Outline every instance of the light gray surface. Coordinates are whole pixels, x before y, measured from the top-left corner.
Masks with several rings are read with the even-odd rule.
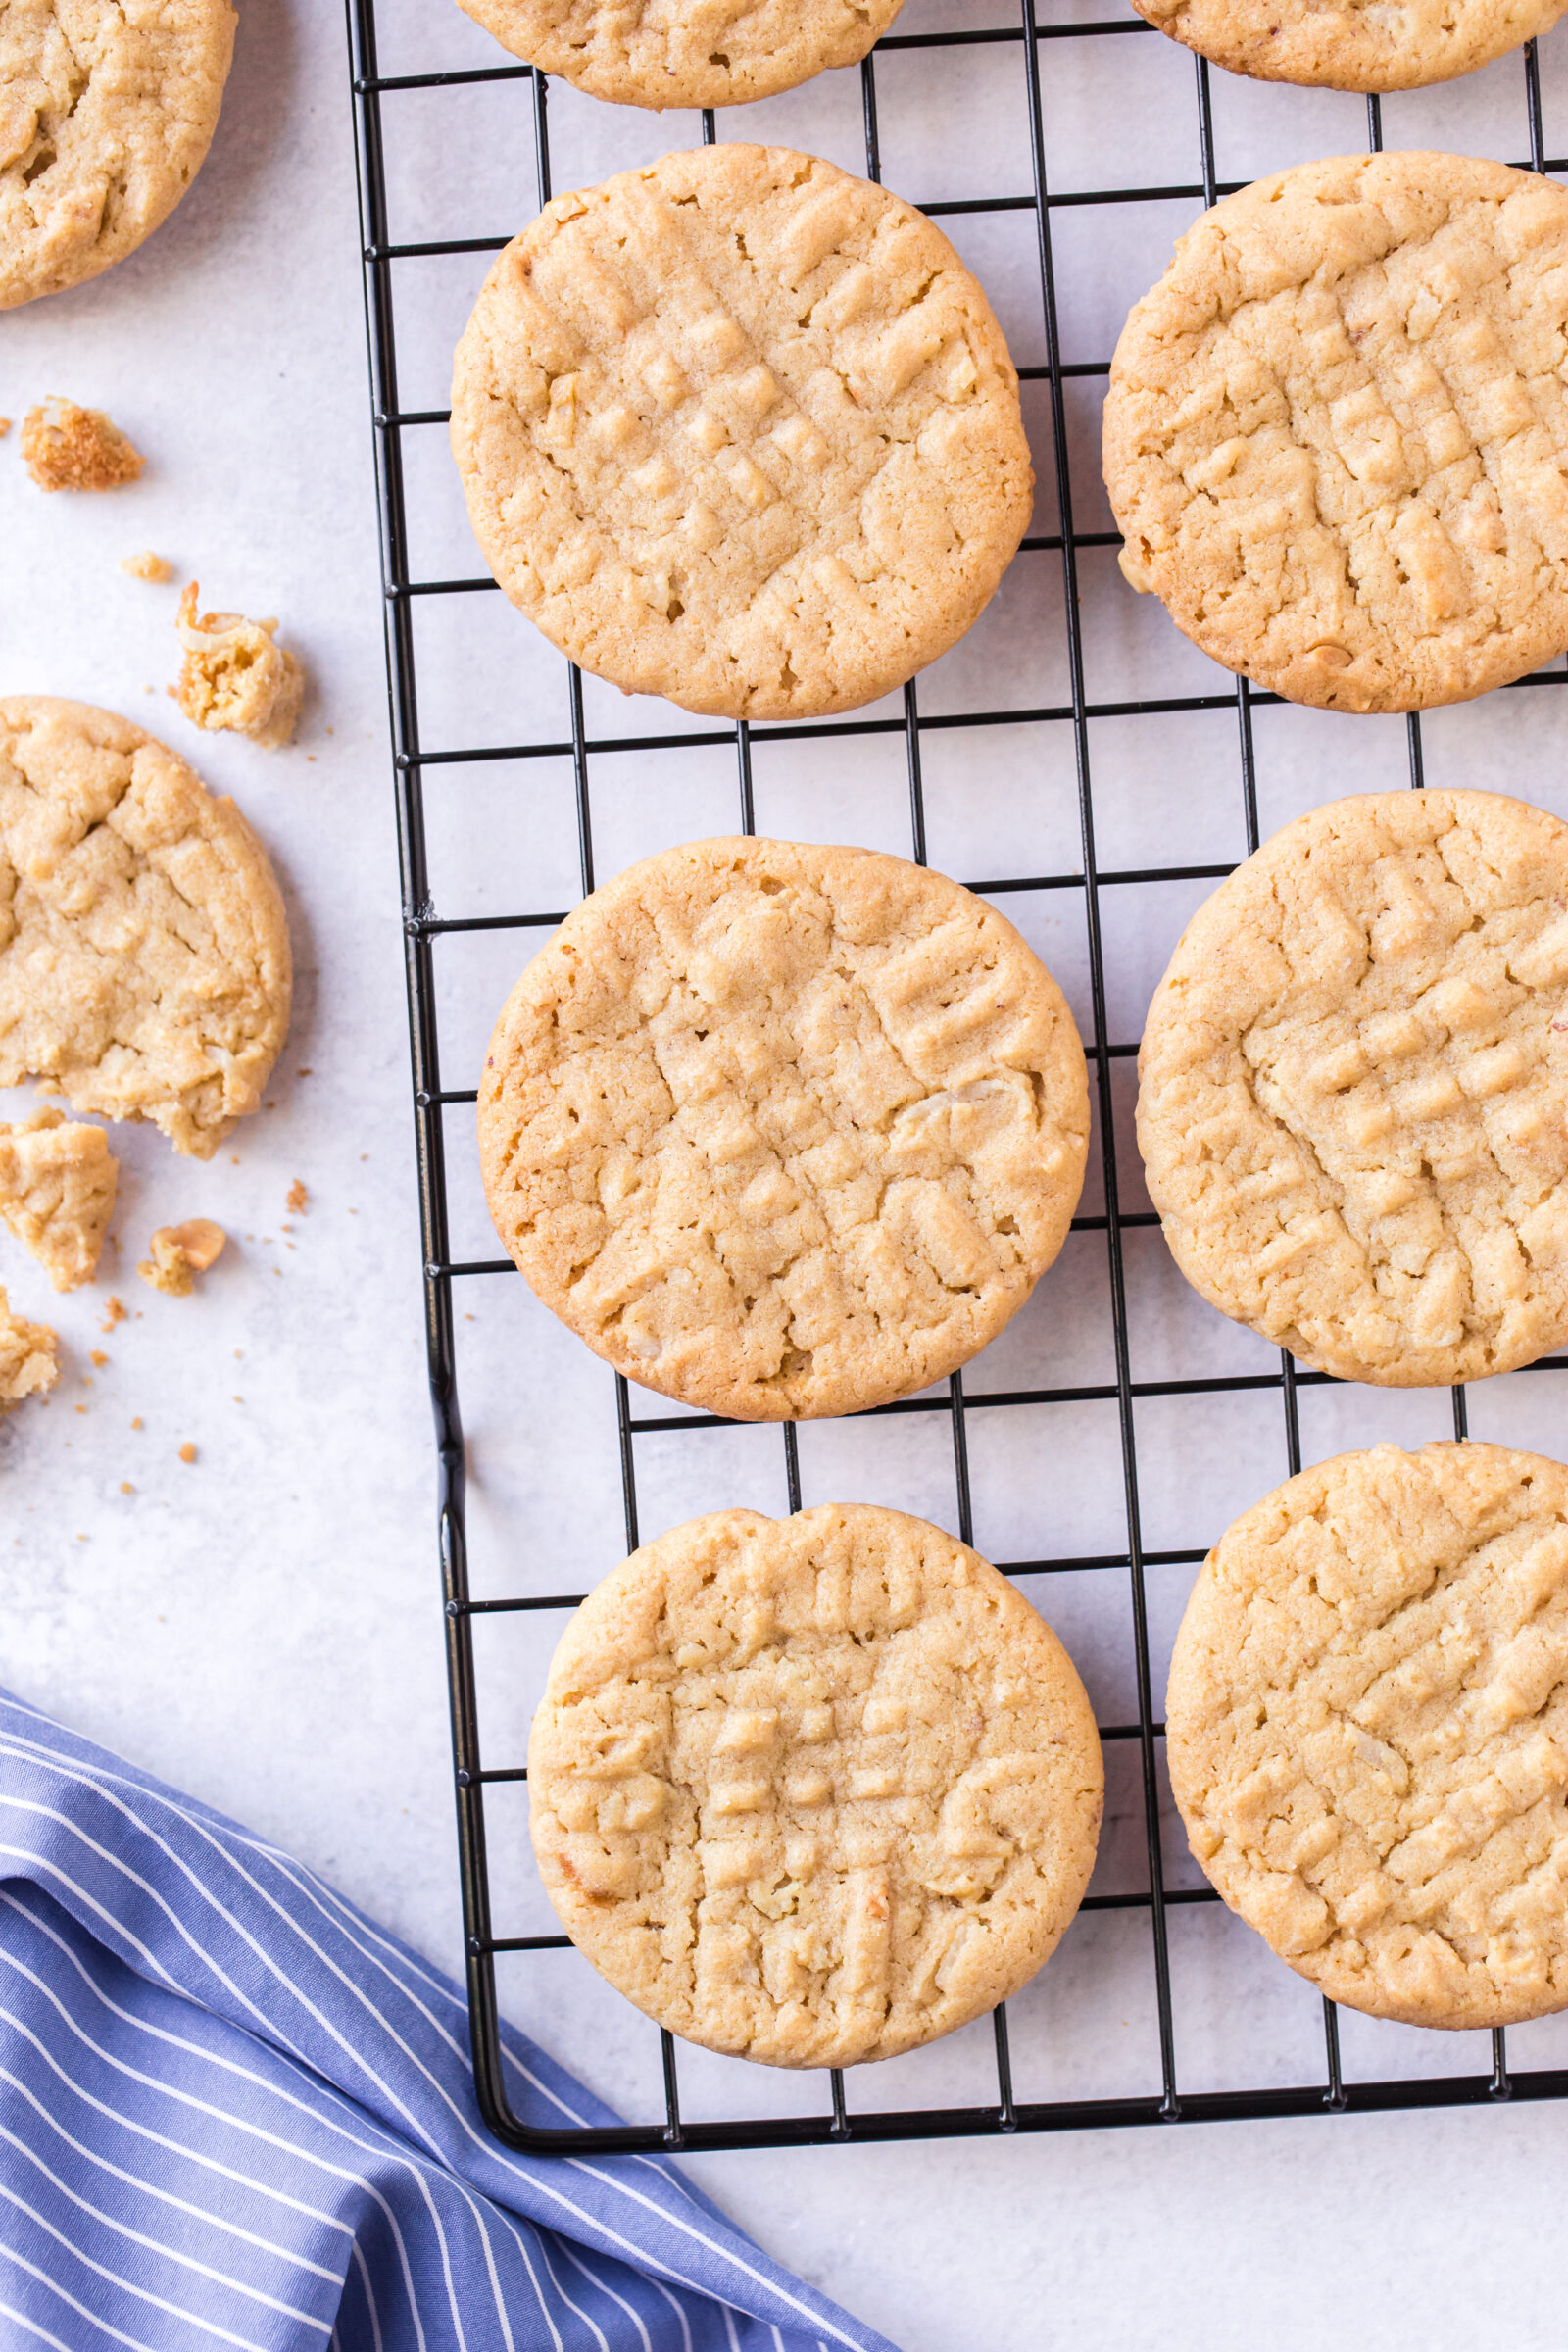
[[[0,688],[95,699],[162,731],[257,822],[286,880],[301,978],[295,1030],[264,1113],[205,1169],[126,1130],[119,1270],[68,1301],[6,1241],[0,1279],[67,1344],[61,1390],[0,1430],[7,1504],[4,1676],[25,1695],[293,1847],[425,1950],[456,1967],[458,1928],[367,402],[343,27],[332,0],[244,0],[238,65],[212,160],[188,203],[139,257],[96,284],[0,320],[0,412],[56,392],[107,406],[150,457],[143,483],[105,500],[42,499],[0,442]],[[1555,2181],[1568,2112],[1513,2111],[738,2157],[693,2168],[759,2235],[912,2352],[1312,2344],[1339,2330],[1378,2346],[1527,2351],[1560,2341]],[[622,1548],[610,1379],[513,1281],[459,1290],[477,1589],[571,1590],[605,1572]],[[1115,1549],[1124,1539],[1114,1409],[1093,1403],[970,1417],[978,1544],[1001,1559]],[[1149,2090],[1157,2081],[1145,1922],[1137,1914],[1085,1916],[1013,2018],[1021,2096]],[[232,738],[197,738],[168,700],[175,593],[122,575],[118,559],[148,545],[201,577],[204,602],[278,614],[316,681],[297,751],[269,757]],[[1103,865],[1223,860],[1243,850],[1232,716],[1096,723],[1096,796]],[[1065,728],[926,738],[931,856],[959,875],[1066,868],[1078,856],[1070,740]],[[1314,2079],[1322,2064],[1316,1999],[1228,1918],[1188,1910],[1172,1929],[1179,2065],[1192,2087]],[[1188,181],[1195,172],[1191,61],[1140,36],[1045,48],[1055,185]],[[447,770],[430,790],[433,888],[447,912],[567,905],[576,888],[568,769]],[[885,175],[917,199],[1028,185],[1015,52],[997,48],[941,69],[894,54],[880,71]],[[482,235],[518,226],[534,207],[526,101],[503,85],[401,106],[396,235]],[[1285,1473],[1277,1394],[1139,1407],[1145,1540],[1156,1549],[1200,1543]],[[431,601],[418,615],[427,742],[564,730],[557,663],[497,597]],[[908,849],[901,746],[873,736],[826,752],[759,751],[759,821],[765,829]],[[921,683],[923,709],[1056,701],[1063,687],[1055,559],[1025,558],[974,637]],[[708,751],[595,761],[599,872],[663,842],[735,825],[732,757]],[[1193,204],[1057,214],[1068,356],[1101,357]],[[518,2019],[634,2113],[653,2097],[653,2034],[571,1955],[507,1980]],[[1558,693],[1537,688],[1429,720],[1428,779],[1518,789],[1568,814]],[[803,1432],[805,1497],[886,1500],[955,1523],[953,1469],[940,1423],[912,1417]],[[1263,827],[1337,792],[1404,781],[1402,726],[1278,710],[1257,714]],[[1110,1379],[1102,1241],[1080,1236],[970,1388]],[[639,1441],[644,1531],[728,1500],[785,1507],[778,1433],[731,1431]],[[1136,1378],[1273,1368],[1268,1352],[1197,1302],[1148,1234],[1128,1242]],[[1209,692],[1223,679],[1092,555],[1083,577],[1093,694]],[[1253,88],[1215,77],[1222,178],[1360,142],[1356,100]],[[1112,1722],[1134,1705],[1124,1581],[1083,1574],[1035,1589]],[[1386,110],[1389,141],[1521,152],[1518,63]],[[1199,885],[1104,894],[1112,1028],[1128,1039]],[[443,404],[447,356],[485,257],[401,274],[408,406]],[[558,186],[694,139],[697,122],[613,111],[552,93]],[[512,936],[479,935],[443,952],[445,1080],[464,1085],[521,951]],[[1446,1396],[1304,1392],[1307,1457],[1377,1436],[1446,1435]],[[438,429],[409,443],[416,573],[478,571]],[[194,1212],[218,1216],[239,1242],[192,1301],[155,1298],[132,1272],[152,1225]],[[956,224],[1025,361],[1041,356],[1028,216]],[[851,2080],[857,2105],[991,2096],[987,2033]],[[858,161],[858,83],[841,75],[724,124]],[[549,1635],[487,1627],[480,1657],[491,1760],[518,1751]],[[495,53],[448,0],[384,0],[387,71],[488,62]],[[1523,1373],[1471,1394],[1474,1433],[1568,1450],[1561,1375]],[[694,2054],[682,2064],[689,2112],[804,2107],[812,2087]],[[1483,2065],[1485,2050],[1346,2019],[1347,2069],[1361,2075]],[[1044,950],[1088,1026],[1085,946],[1074,893],[1004,903]],[[544,1924],[514,1803],[493,1814],[501,1928]],[[1127,1744],[1115,1749],[1100,1887],[1139,1883],[1136,1792]],[[492,1254],[463,1113],[453,1123],[455,1248]],[[688,722],[589,684],[590,726],[609,734]],[[1568,39],[1545,44],[1548,148],[1568,146]],[[1150,1573],[1157,1677],[1191,1570]],[[1517,2065],[1568,2060],[1568,2028],[1548,2023],[1510,2037]],[[904,25],[969,22],[969,0],[910,0]],[[1102,523],[1085,456],[1080,528]],[[111,1289],[136,1318],[100,1333]],[[1089,448],[1094,387],[1074,396]]]

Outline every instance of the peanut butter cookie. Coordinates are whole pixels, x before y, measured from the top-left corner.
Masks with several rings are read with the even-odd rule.
[[[77,284],[123,259],[172,212],[200,169],[216,127],[238,21],[230,0],[159,0],[127,6],[121,0],[6,0],[0,11],[0,310]]]
[[[992,596],[1028,521],[1033,479],[1012,364],[986,296],[934,224],[887,190],[790,150],[729,144],[677,155],[555,201],[496,261],[457,352],[451,436],[480,549],[507,595],[574,662],[629,691],[662,695],[694,711],[756,719],[816,716],[854,709],[901,685],[963,634]]]
[[[1385,93],[1427,86],[1476,71],[1550,28],[1563,13],[1564,0],[1132,0],[1147,21],[1223,68],[1258,78],[1369,93]]]
[[[630,9],[619,0],[460,0],[465,10],[514,54],[602,100],[653,108],[713,108],[753,101],[795,87],[824,71],[858,63],[896,19],[902,0],[640,0]]]
[[[1405,711],[1467,699],[1524,674],[1568,647],[1568,190],[1540,175],[1455,155],[1396,153],[1336,159],[1284,172],[1222,201],[1181,240],[1166,275],[1133,310],[1117,345],[1104,416],[1104,478],[1125,543],[1121,566],[1133,586],[1157,593],[1182,630],[1216,661],[1294,701],[1352,711]]]
[[[1008,1322],[1060,1249],[1083,1185],[1089,1104],[1083,1052],[1062,993],[1010,924],[957,884],[901,859],[863,851],[733,838],[689,845],[629,868],[583,903],[523,973],[498,1022],[479,1086],[479,1134],[486,1198],[502,1240],[541,1299],[622,1373],[663,1394],[742,1420],[786,1419],[855,1411],[911,1392],[956,1369]]]
[[[1309,1364],[1343,1378],[1395,1386],[1447,1384],[1513,1369],[1552,1350],[1568,1334],[1568,825],[1500,794],[1407,790],[1337,802],[1288,825],[1221,885],[1189,924],[1151,1005],[1141,1053],[1138,1132],[1150,1192],[1180,1268],[1206,1299]]]
[[[176,754],[115,713],[48,697],[0,699],[0,1086],[39,1077],[82,1112],[154,1121],[181,1152],[208,1158],[240,1114],[255,1110],[288,1026],[292,968],[283,904],[267,855],[230,799],[213,797]]]
[[[1329,1460],[1288,1482],[1234,1524],[1208,1558],[1187,1606],[1170,1669],[1165,1735],[1171,1781],[1195,1855],[1222,1896],[1291,1966],[1338,2002],[1401,2023],[1457,2029],[1500,2027],[1568,2007],[1568,1470],[1546,1458],[1488,1445],[1444,1443],[1408,1454],[1390,1445]]]
[[[1018,1990],[1048,1960],[1079,1906],[1093,1868],[1102,1809],[1102,1763],[1091,1707],[1066,1651],[1014,1587],[978,1555],[929,1524],[888,1509],[831,1504],[776,1522],[741,1509],[689,1522],[634,1554],[589,1596],[564,1631],[528,1744],[532,1838],[546,1888],[566,1932],[612,1984],[661,2025],[708,2047],[780,2066],[842,2066],[897,2054],[958,2028]]]

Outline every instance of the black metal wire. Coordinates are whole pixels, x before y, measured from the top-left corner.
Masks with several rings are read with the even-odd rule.
[[[1033,0],[1016,0],[1017,22],[974,31],[888,36],[860,68],[866,175],[882,176],[875,60],[883,53],[1006,45],[1021,52],[1031,161],[1029,191],[929,204],[930,214],[1033,213],[1046,361],[1019,373],[1047,386],[1057,530],[1026,538],[1018,561],[1053,555],[1060,564],[1070,700],[1056,707],[924,712],[911,680],[899,716],[769,726],[764,739],[830,742],[894,733],[904,737],[912,858],[928,858],[921,742],[946,730],[1004,725],[1072,729],[1081,847],[1075,869],[975,880],[970,887],[993,898],[1054,890],[1080,893],[1085,913],[1104,1212],[1075,1218],[1074,1232],[1102,1236],[1112,1309],[1114,1380],[1093,1384],[987,1391],[955,1374],[942,1393],[877,1408],[880,1415],[944,1413],[951,1429],[956,1529],[972,1542],[970,1414],[1073,1401],[1115,1403],[1120,1437],[1125,1542],[1113,1552],[998,1563],[1014,1579],[1093,1571],[1126,1579],[1134,1631],[1137,1721],[1101,1726],[1102,1740],[1136,1747],[1145,1819],[1146,1886],[1086,1898],[1084,1910],[1148,1913],[1161,2085],[1146,2097],[1019,2103],[1005,2009],[995,2012],[996,2104],[860,2113],[852,2109],[842,2073],[807,2092],[808,2115],[694,2122],[682,2115],[676,2043],[661,2035],[664,2122],[609,2129],[528,2130],[511,2107],[501,2064],[496,1955],[569,1951],[564,1935],[496,1936],[492,1921],[484,1790],[527,1779],[523,1764],[482,1765],[472,1623],[488,1615],[570,1611],[576,1592],[472,1598],[466,1551],[464,1463],[451,1284],[514,1273],[510,1258],[455,1259],[450,1249],[444,1131],[446,1109],[474,1103],[475,1088],[441,1085],[435,949],[451,932],[553,929],[564,909],[476,916],[438,910],[430,900],[422,803],[425,772],[448,765],[556,758],[571,762],[582,892],[594,888],[592,767],[602,755],[729,745],[735,753],[739,830],[756,831],[752,728],[706,725],[660,736],[592,737],[586,727],[580,672],[564,664],[564,728],[512,744],[424,747],[419,733],[412,612],[416,598],[494,593],[491,578],[413,579],[403,485],[403,433],[447,423],[446,410],[403,410],[397,388],[397,266],[405,260],[499,251],[503,236],[398,243],[389,234],[383,102],[480,81],[528,84],[539,203],[552,190],[547,79],[525,65],[386,76],[377,70],[376,0],[348,0],[373,423],[381,514],[390,713],[399,841],[429,1365],[440,1480],[438,1505],[471,2032],[478,2102],[490,2128],[511,2144],[537,2151],[710,2149],[836,2143],[1489,2103],[1568,2096],[1568,2071],[1509,2072],[1503,2034],[1494,2035],[1492,2073],[1369,2082],[1344,2079],[1336,2009],[1324,2002],[1324,2082],[1219,2093],[1180,2087],[1166,1928],[1168,1912],[1218,1901],[1212,1887],[1167,1888],[1161,1852],[1158,1752],[1164,1730],[1153,1700],[1145,1582],[1147,1569],[1199,1564],[1203,1548],[1147,1549],[1142,1542],[1136,1407],[1153,1397],[1279,1390],[1287,1475],[1301,1468],[1298,1392],[1330,1382],[1282,1354],[1278,1373],[1137,1382],[1128,1340],[1123,1235],[1158,1219],[1119,1207],[1113,1068],[1137,1048],[1108,1039],[1102,895],[1155,882],[1221,878],[1229,863],[1102,868],[1097,859],[1091,745],[1094,724],[1108,717],[1232,710],[1237,727],[1244,856],[1260,840],[1253,712],[1278,701],[1239,679],[1229,692],[1101,703],[1088,697],[1076,572],[1081,550],[1120,546],[1115,532],[1075,529],[1065,385],[1106,375],[1108,363],[1066,360],[1056,318],[1053,219],[1067,208],[1178,199],[1210,205],[1232,185],[1217,178],[1210,68],[1195,61],[1199,179],[1176,186],[1053,190],[1040,73],[1041,44],[1150,32],[1141,19],[1039,24]],[[639,1544],[636,1446],[651,1435],[724,1426],[714,1415],[643,1411],[618,1374],[613,1387],[626,1545]],[[1535,43],[1522,56],[1530,169],[1568,172],[1568,160],[1547,157]],[[798,1432],[783,1426],[787,1508],[802,1507]],[[1420,720],[1412,715],[1406,732],[1411,785],[1424,785]],[[1368,145],[1382,145],[1381,102],[1368,100]],[[1454,1390],[1454,1434],[1468,1430],[1464,1390]],[[1521,686],[1568,683],[1568,669],[1516,681]],[[701,118],[705,142],[719,135],[711,111]]]

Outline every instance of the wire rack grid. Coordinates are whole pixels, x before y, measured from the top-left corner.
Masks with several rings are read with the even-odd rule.
[[[919,680],[904,688],[901,711],[806,725],[723,726],[615,736],[591,730],[581,673],[559,662],[564,729],[501,744],[429,745],[420,733],[416,607],[423,598],[484,595],[491,579],[414,575],[405,461],[411,438],[441,431],[447,412],[400,405],[400,331],[419,293],[399,283],[404,266],[498,252],[508,235],[397,241],[388,201],[388,106],[477,84],[506,84],[529,118],[537,202],[552,194],[549,88],[543,75],[510,61],[451,71],[382,72],[376,0],[347,0],[357,138],[422,1233],[426,1337],[439,1459],[439,1526],[473,2058],[481,2112],[499,2138],[533,2151],[712,2149],[854,2142],[1492,2102],[1568,2096],[1568,2067],[1512,2068],[1499,2032],[1485,2070],[1356,2074],[1343,2063],[1338,2013],[1322,2003],[1319,2065],[1247,2087],[1194,2088],[1180,2082],[1172,1991],[1171,1916],[1219,1900],[1205,1885],[1169,1885],[1147,1578],[1151,1568],[1196,1569],[1220,1525],[1194,1545],[1155,1548],[1145,1542],[1136,1410],[1149,1399],[1277,1394],[1287,1472],[1301,1468],[1301,1392],[1336,1385],[1280,1355],[1277,1369],[1135,1380],[1128,1319],[1128,1237],[1158,1220],[1123,1200],[1115,1079],[1138,1048],[1111,1033],[1104,902],[1151,883],[1210,886],[1235,860],[1104,867],[1098,854],[1091,731],[1097,721],[1228,711],[1245,849],[1260,841],[1255,713],[1277,701],[1239,680],[1221,690],[1117,701],[1090,695],[1079,558],[1120,544],[1114,531],[1075,528],[1070,385],[1106,375],[1109,362],[1066,359],[1058,317],[1057,224],[1070,208],[1185,203],[1190,215],[1240,183],[1217,177],[1214,92],[1204,61],[1191,61],[1193,177],[1186,182],[1055,188],[1041,74],[1053,43],[1159,39],[1137,18],[1040,21],[1035,0],[998,0],[996,24],[954,30],[893,32],[858,69],[865,174],[881,179],[877,63],[906,51],[940,74],[948,51],[1004,48],[1022,78],[1031,185],[1022,192],[930,202],[932,216],[1030,214],[1044,360],[1019,373],[1045,396],[1035,431],[1057,528],[1026,537],[1022,553],[1058,564],[1067,696],[1044,707],[922,710]],[[469,1573],[454,1285],[516,1279],[509,1259],[454,1255],[448,1113],[469,1119],[476,1089],[442,1079],[439,948],[456,934],[500,930],[529,949],[564,918],[563,907],[474,914],[435,906],[427,846],[426,778],[443,767],[551,760],[569,761],[580,890],[595,887],[593,763],[626,752],[729,749],[735,824],[757,830],[754,754],[789,740],[827,745],[877,735],[901,743],[907,795],[907,856],[927,860],[923,747],[946,730],[1004,727],[1070,732],[1078,855],[1059,870],[1012,872],[968,885],[1010,906],[1031,894],[1073,893],[1082,906],[1102,1205],[1074,1222],[1102,1250],[1112,1336],[1110,1380],[999,1389],[951,1381],[868,1417],[926,1416],[951,1447],[957,1533],[974,1541],[971,1416],[1089,1402],[1115,1409],[1123,1539],[1110,1550],[1002,1562],[1017,1578],[1122,1578],[1131,1627],[1134,1719],[1101,1725],[1103,1740],[1132,1757],[1145,1885],[1087,1896],[1084,1909],[1133,1914],[1147,1929],[1141,1964],[1152,1976],[1158,2077],[1142,2095],[1017,2097],[1006,2009],[991,2020],[995,2095],[935,2105],[853,2108],[841,2074],[829,2075],[826,2103],[808,2086],[805,2113],[746,2112],[700,2121],[683,2113],[677,2045],[661,2036],[662,2118],[615,2127],[527,2127],[509,2095],[500,2044],[497,1957],[522,1953],[543,1969],[568,1944],[562,1935],[496,1935],[486,1807],[497,1787],[526,1779],[522,1764],[482,1762],[475,1623],[517,1612],[559,1624],[581,1594],[517,1592],[475,1598]],[[612,1377],[627,1549],[637,1546],[639,1442],[717,1426],[710,1415],[651,1412],[618,1376]],[[1534,42],[1514,61],[1526,169],[1562,173],[1568,161],[1546,154],[1541,65]],[[799,1432],[783,1427],[783,1485],[793,1511],[803,1500]],[[1409,784],[1424,783],[1422,721],[1410,716],[1403,732]],[[1559,664],[1518,683],[1528,689],[1568,683],[1568,669]],[[1366,101],[1367,144],[1383,145],[1381,102]],[[1452,1431],[1468,1434],[1465,1391],[1452,1392]]]

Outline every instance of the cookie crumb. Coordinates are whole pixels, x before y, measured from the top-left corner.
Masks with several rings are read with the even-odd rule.
[[[143,1422],[142,1417],[138,1415],[132,1419],[130,1425],[133,1431],[140,1431],[143,1427]]]
[[[8,416],[0,416],[0,440],[8,435],[12,427],[12,419]]]
[[[302,1065],[297,1072],[297,1076],[302,1078],[313,1075],[313,1069],[308,1065]]]
[[[286,1197],[286,1205],[293,1214],[303,1214],[307,1212],[309,1203],[308,1189],[302,1180],[296,1179],[291,1184]]]
[[[199,728],[239,732],[265,748],[279,748],[292,738],[304,693],[304,672],[292,654],[275,646],[276,618],[253,621],[233,612],[211,612],[197,616],[199,582],[191,581],[182,594],[176,627],[184,657],[175,694],[183,713]]]
[[[8,1410],[28,1395],[53,1389],[59,1377],[57,1335],[47,1327],[31,1324],[12,1311],[5,1289],[0,1286],[0,1412]]]
[[[56,1292],[67,1292],[93,1280],[116,1197],[119,1167],[102,1127],[67,1121],[60,1110],[46,1104],[23,1123],[0,1126],[0,1216],[47,1272]]]
[[[113,1330],[117,1324],[126,1319],[127,1311],[122,1302],[117,1296],[111,1295],[107,1302],[106,1318],[100,1327],[103,1332],[107,1333]]]
[[[159,584],[167,582],[172,575],[173,565],[151,550],[143,550],[122,560],[121,567],[124,572],[145,582]]]
[[[90,1351],[90,1359],[95,1367],[101,1369],[107,1367],[111,1359],[105,1351],[95,1349]]]
[[[137,1274],[154,1289],[172,1298],[191,1295],[196,1274],[205,1272],[215,1263],[226,1245],[226,1236],[220,1226],[206,1218],[194,1218],[177,1227],[158,1229],[151,1237],[149,1259],[138,1262]]]
[[[122,1481],[120,1492],[123,1494],[133,1494],[136,1491],[133,1485],[127,1481]]]
[[[179,1447],[179,1459],[186,1464],[194,1464],[198,1457],[196,1446],[192,1442],[187,1442]]]
[[[34,483],[47,493],[62,490],[106,491],[136,480],[143,470],[145,460],[103,411],[86,409],[55,397],[26,412],[19,448]]]

